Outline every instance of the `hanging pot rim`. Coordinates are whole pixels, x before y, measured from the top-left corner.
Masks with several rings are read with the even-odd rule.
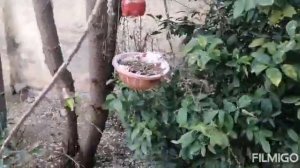
[[[124,75],[135,78],[139,79],[148,80],[155,80],[160,79],[166,75],[170,70],[170,67],[168,63],[163,57],[164,54],[163,54],[159,52],[125,52],[115,56],[112,61],[112,64],[115,69],[118,73],[122,73]],[[129,57],[132,57],[137,55],[141,55],[141,56],[146,53],[147,55],[149,54],[156,55],[158,60],[161,65],[161,67],[163,70],[163,72],[159,74],[149,76],[145,75],[142,75],[130,72],[121,67],[119,63],[118,62],[122,59]]]

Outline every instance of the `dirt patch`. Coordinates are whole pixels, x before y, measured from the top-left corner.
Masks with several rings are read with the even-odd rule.
[[[121,65],[127,66],[127,68],[129,72],[141,75],[150,76],[161,74],[163,73],[163,69],[161,67],[160,63],[150,63],[142,62],[138,60],[134,60],[130,61],[122,61],[118,63]]]
[[[60,105],[59,98],[55,96],[55,93],[50,93],[50,95],[42,101],[35,111],[28,119],[22,127],[14,141],[14,146],[16,146],[16,150],[31,150],[36,147],[40,150],[40,154],[27,157],[23,164],[19,165],[14,165],[14,167],[26,168],[26,167],[30,168],[35,167],[47,168],[58,167],[58,166],[62,160],[67,158],[63,154],[62,143],[62,138],[65,131],[66,118]],[[149,167],[146,161],[137,161],[133,158],[133,154],[126,146],[125,139],[126,135],[117,117],[113,115],[108,118],[105,130],[96,155],[96,167],[103,168],[140,168]],[[22,102],[18,96],[11,96],[8,92],[7,94],[8,105],[9,111],[8,116],[9,128],[15,125],[25,110],[29,108],[30,104],[27,102]],[[80,97],[80,102],[78,111],[79,117],[78,125],[80,132],[80,138],[86,137],[85,130],[86,120],[82,118],[86,110],[88,100],[86,94],[78,94]]]

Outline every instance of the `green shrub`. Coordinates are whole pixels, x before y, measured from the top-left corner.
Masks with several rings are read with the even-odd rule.
[[[217,3],[208,16],[207,22],[201,29],[201,35],[193,37],[186,47],[186,57],[187,71],[178,71],[173,77],[171,83],[163,85],[158,90],[139,93],[117,84],[116,92],[107,97],[107,108],[118,113],[127,132],[129,148],[133,150],[138,157],[146,157],[174,164],[178,167],[247,167],[252,166],[256,167],[265,166],[260,164],[251,162],[251,153],[299,153],[300,113],[300,60],[298,54],[300,50],[299,13],[299,5],[296,0],[259,0],[255,1],[241,0],[232,1],[227,0]],[[291,164],[275,164],[271,167],[298,167]],[[206,80],[211,90],[203,89],[203,79]]]

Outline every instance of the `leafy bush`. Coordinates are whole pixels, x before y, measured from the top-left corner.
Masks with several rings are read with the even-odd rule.
[[[224,0],[214,4],[205,25],[201,29],[201,35],[193,37],[186,47],[186,54],[187,71],[176,72],[171,82],[154,91],[149,91],[141,93],[130,90],[121,85],[117,86],[116,92],[107,97],[107,108],[118,113],[127,131],[129,147],[140,157],[151,157],[169,163],[173,163],[178,167],[259,167],[264,165],[251,162],[251,153],[295,153],[300,154],[299,142],[300,106],[300,60],[297,55],[300,51],[299,12],[299,3],[295,0],[259,0],[255,1],[241,0]],[[275,164],[271,167],[296,167],[300,166],[285,164]],[[209,84],[203,85],[203,78]]]

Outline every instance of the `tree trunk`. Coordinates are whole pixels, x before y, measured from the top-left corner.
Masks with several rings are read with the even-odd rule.
[[[19,71],[18,72],[20,58],[18,50],[19,45],[16,41],[16,36],[15,38],[16,32],[16,28],[15,19],[13,15],[13,5],[11,1],[12,0],[4,0],[3,12],[4,28],[6,44],[7,54],[9,62],[10,70],[10,86],[12,94],[16,94],[15,85],[16,84],[21,82]]]
[[[53,76],[63,62],[63,57],[60,45],[56,27],[54,19],[53,12],[52,1],[48,0],[33,0],[33,4],[35,12],[38,27],[40,32],[43,45],[43,51],[45,55],[45,61],[50,71]],[[65,70],[61,75],[58,81],[57,88],[61,94],[61,102],[67,112],[67,125],[66,132],[64,136],[63,146],[66,154],[72,157],[75,156],[79,149],[78,139],[77,122],[77,116],[75,112],[75,108],[68,107],[66,104],[67,99],[74,99],[75,90],[74,85],[74,81],[71,72]],[[74,164],[71,160],[67,163],[74,166]]]
[[[107,0],[101,0],[101,5],[95,17],[95,19],[92,23],[88,36],[89,48],[90,64],[89,68],[90,74],[90,94],[91,104],[90,119],[88,127],[88,132],[87,139],[85,143],[81,149],[79,161],[83,166],[88,168],[93,167],[94,163],[94,156],[97,150],[97,147],[101,139],[103,130],[105,129],[105,124],[108,116],[108,112],[102,108],[102,106],[108,93],[112,90],[113,86],[107,86],[106,81],[110,79],[112,75],[113,69],[111,63],[115,52],[116,40],[118,16],[118,0],[111,0],[112,4],[112,10],[115,15],[111,15],[111,13],[107,14]],[[86,0],[87,6],[87,14],[90,14],[93,7],[95,3],[95,0]]]
[[[5,96],[4,84],[3,75],[2,63],[1,58],[1,53],[0,56],[0,124],[1,128],[0,131],[1,135],[4,128],[5,129],[7,126],[7,112]]]

